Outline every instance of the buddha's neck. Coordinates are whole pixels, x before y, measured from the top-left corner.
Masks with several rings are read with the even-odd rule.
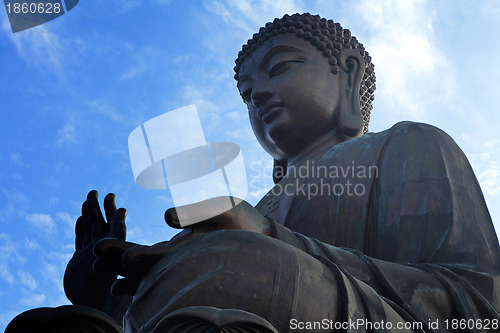
[[[337,129],[335,129],[322,135],[317,138],[311,143],[305,147],[295,155],[288,159],[287,166],[288,168],[293,167],[297,167],[303,164],[308,160],[315,160],[318,156],[322,156],[329,150],[334,146],[346,140],[342,140],[342,136]]]

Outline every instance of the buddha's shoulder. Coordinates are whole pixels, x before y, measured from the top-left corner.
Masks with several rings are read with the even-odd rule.
[[[370,144],[383,144],[385,145],[389,142],[399,142],[403,141],[407,143],[424,141],[425,142],[429,140],[435,145],[443,142],[454,143],[453,139],[444,131],[430,124],[407,121],[403,121],[398,123],[397,123],[390,128],[381,132],[374,133],[370,132],[365,134],[356,140],[348,140],[355,144],[359,144],[363,145]]]
[[[451,137],[442,130],[434,126],[428,124],[408,121],[404,121],[395,124],[389,129],[379,132],[369,132],[357,138],[353,138],[335,146],[327,155],[331,156],[340,155],[362,155],[367,157],[380,154],[384,152],[405,149],[421,149],[427,145],[440,146],[449,146],[458,147]]]
[[[407,121],[403,121],[397,123],[390,128],[381,132],[373,133],[369,132],[362,136],[362,138],[367,139],[382,139],[386,138],[392,140],[401,137],[406,137],[410,135],[419,137],[430,136],[432,137],[441,136],[449,138],[448,134],[442,130],[434,126],[429,124],[416,122]]]

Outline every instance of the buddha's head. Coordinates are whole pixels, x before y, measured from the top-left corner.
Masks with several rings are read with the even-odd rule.
[[[360,136],[367,131],[375,86],[374,68],[370,57],[363,47],[349,31],[342,28],[338,23],[308,14],[294,14],[268,23],[244,45],[236,60],[235,77],[239,91],[248,109],[252,127],[260,143],[277,161],[284,162],[317,138],[328,132],[337,131],[344,139]]]

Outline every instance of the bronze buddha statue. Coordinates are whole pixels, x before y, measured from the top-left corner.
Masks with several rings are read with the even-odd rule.
[[[350,32],[332,21],[308,14],[294,14],[268,23],[244,46],[236,61],[235,76],[240,93],[247,107],[252,128],[259,142],[275,161],[275,186],[254,208],[243,200],[233,209],[185,229],[170,241],[148,246],[125,242],[125,209],[116,209],[113,195],[107,195],[104,205],[106,223],[98,204],[96,191],[89,193],[76,227],[76,251],[66,270],[65,287],[68,298],[75,304],[93,307],[123,321],[125,332],[193,332],[215,327],[244,332],[288,332],[299,328],[311,332],[324,330],[365,331],[372,329],[407,331],[454,331],[457,324],[471,320],[483,324],[470,330],[498,329],[500,317],[499,264],[499,244],[480,187],[465,155],[449,136],[435,127],[420,123],[402,122],[383,132],[369,133],[368,126],[375,85],[374,67],[368,53]],[[194,212],[217,206],[218,197],[188,207]],[[168,224],[176,227],[179,221],[174,208],[164,213]]]

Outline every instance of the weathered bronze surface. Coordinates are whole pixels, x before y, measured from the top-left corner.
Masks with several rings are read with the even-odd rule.
[[[455,331],[454,323],[476,322],[471,331],[496,331],[500,320],[499,245],[480,187],[464,154],[449,136],[437,128],[420,123],[402,122],[381,133],[365,133],[368,125],[375,79],[368,54],[349,32],[338,24],[305,14],[282,18],[267,26],[244,47],[237,60],[236,75],[240,92],[247,106],[252,127],[261,145],[275,160],[275,186],[254,208],[244,201],[231,210],[184,230],[170,241],[148,246],[125,242],[125,209],[116,210],[113,194],[107,197],[104,206],[107,224],[98,205],[96,192],[89,193],[77,223],[75,254],[68,265],[65,278],[65,290],[72,303],[102,310],[123,323],[125,332],[217,332],[287,332],[303,326],[307,332],[344,328],[349,332],[368,331],[372,327],[385,331],[401,331],[396,325],[414,325],[406,331]],[[209,209],[218,203],[216,198],[189,207],[194,211]],[[174,208],[164,214],[169,226],[179,222]],[[126,277],[116,281],[116,274]]]

